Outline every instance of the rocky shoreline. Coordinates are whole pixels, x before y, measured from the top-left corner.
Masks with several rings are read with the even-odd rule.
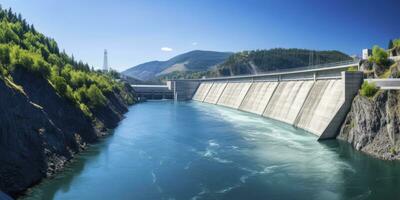
[[[105,95],[107,99],[106,105],[91,110],[93,114],[90,118],[84,114],[82,110],[67,99],[57,94],[52,86],[46,79],[18,70],[12,74],[13,82],[0,78],[0,164],[0,190],[13,197],[19,196],[28,188],[38,183],[44,178],[49,177],[63,169],[68,162],[78,153],[86,149],[88,144],[95,143],[99,138],[109,134],[109,130],[115,128],[128,110],[128,106],[132,103],[125,100],[126,95],[134,99],[133,89],[127,84],[120,90],[115,90]]]
[[[400,134],[400,123],[399,119],[400,115],[400,91],[396,90],[378,90],[377,93],[370,97],[366,97],[359,94],[353,100],[351,109],[348,114],[343,124],[337,139],[346,141],[352,145],[355,149],[366,153],[380,159],[389,160],[400,160],[400,144],[399,140]],[[361,66],[367,78],[381,78],[387,76],[386,78],[399,78],[400,73],[400,63],[398,62],[393,63],[390,67],[384,67],[368,61],[364,61]]]
[[[395,160],[400,159],[399,126],[400,125],[399,116],[400,106],[399,108],[400,93],[397,91],[380,91],[375,97],[371,98],[364,97],[360,95],[356,96],[352,104],[352,108],[348,114],[337,138],[348,142],[356,149],[381,159],[388,160]]]

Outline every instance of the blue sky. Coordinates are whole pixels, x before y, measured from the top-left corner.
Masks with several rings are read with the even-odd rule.
[[[15,11],[21,14],[40,31],[49,36],[56,39],[61,49],[65,49],[68,53],[96,67],[101,67],[104,48],[108,49],[110,66],[119,71],[152,60],[165,60],[179,54],[195,49],[236,52],[244,50],[265,49],[279,47],[292,48],[308,48],[320,50],[339,50],[349,54],[360,54],[362,48],[366,48],[376,44],[386,47],[389,39],[400,37],[400,26],[398,25],[400,0],[307,0],[303,1],[297,0],[189,0],[145,0],[141,1],[125,0],[34,0],[4,0],[0,3],[6,8],[11,7]]]

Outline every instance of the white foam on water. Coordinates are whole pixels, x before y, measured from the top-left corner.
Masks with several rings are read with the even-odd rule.
[[[237,134],[244,140],[242,141],[251,145],[248,148],[247,145],[234,153],[243,154],[256,163],[262,166],[266,166],[258,170],[244,170],[248,172],[238,178],[241,183],[247,183],[250,177],[254,176],[272,174],[280,174],[281,168],[286,168],[281,172],[286,172],[281,176],[296,177],[303,177],[307,179],[311,177],[322,184],[337,184],[342,180],[339,176],[343,176],[343,170],[356,173],[351,165],[339,158],[334,158],[338,156],[336,152],[325,145],[318,142],[316,136],[305,131],[297,129],[284,123],[243,112],[227,108],[210,105],[206,105],[198,107],[200,110],[214,119],[229,123],[235,131],[233,134]],[[209,141],[208,151],[203,152],[203,156],[207,156],[213,159],[222,157],[224,152],[220,152],[221,156],[212,150],[218,150],[212,147],[213,141]],[[286,163],[286,165],[269,165],[272,163]]]
[[[214,153],[211,149],[207,148],[205,152],[203,154],[204,157],[212,157]]]
[[[214,147],[219,147],[220,145],[216,142],[214,141],[216,140],[209,140],[208,143],[209,146]]]
[[[200,192],[196,195],[191,198],[191,200],[198,200],[202,196],[207,193],[208,193],[209,190],[207,188],[203,187],[202,187]]]
[[[276,172],[276,169],[280,169],[289,166],[289,164],[275,164],[277,165],[272,165],[264,167],[262,170],[256,170],[245,168],[239,168],[250,173],[243,175],[239,178],[242,183],[246,183],[247,179],[253,176],[261,175],[266,174],[272,174]]]
[[[189,169],[192,163],[192,161],[189,162],[185,165],[184,169],[187,170]]]
[[[224,159],[217,157],[213,157],[214,160],[220,163],[233,163],[233,161],[225,159]]]
[[[223,194],[232,190],[236,188],[240,187],[240,184],[236,184],[238,185],[230,186],[228,187],[220,190],[215,193]]]
[[[157,182],[157,178],[156,175],[152,169],[151,173],[152,179],[153,184]]]

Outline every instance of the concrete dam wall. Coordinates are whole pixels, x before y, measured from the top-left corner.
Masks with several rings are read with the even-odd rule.
[[[352,74],[347,72],[343,72],[341,77],[326,79],[306,79],[273,81],[269,80],[242,80],[238,81],[226,80],[212,80],[200,82],[198,88],[194,94],[193,100],[224,106],[260,115],[269,118],[287,123],[317,135],[321,139],[335,138],[339,128],[350,107],[352,99],[359,89],[361,82],[361,77],[359,73]]]

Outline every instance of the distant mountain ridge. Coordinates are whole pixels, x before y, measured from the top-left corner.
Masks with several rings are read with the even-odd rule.
[[[144,63],[128,69],[122,72],[122,74],[138,79],[145,81],[153,80],[161,76],[169,74],[175,72],[193,72],[206,71],[215,68],[220,64],[224,62],[227,58],[234,53],[228,52],[205,51],[201,50],[195,50],[174,57],[166,61],[152,61]]]

